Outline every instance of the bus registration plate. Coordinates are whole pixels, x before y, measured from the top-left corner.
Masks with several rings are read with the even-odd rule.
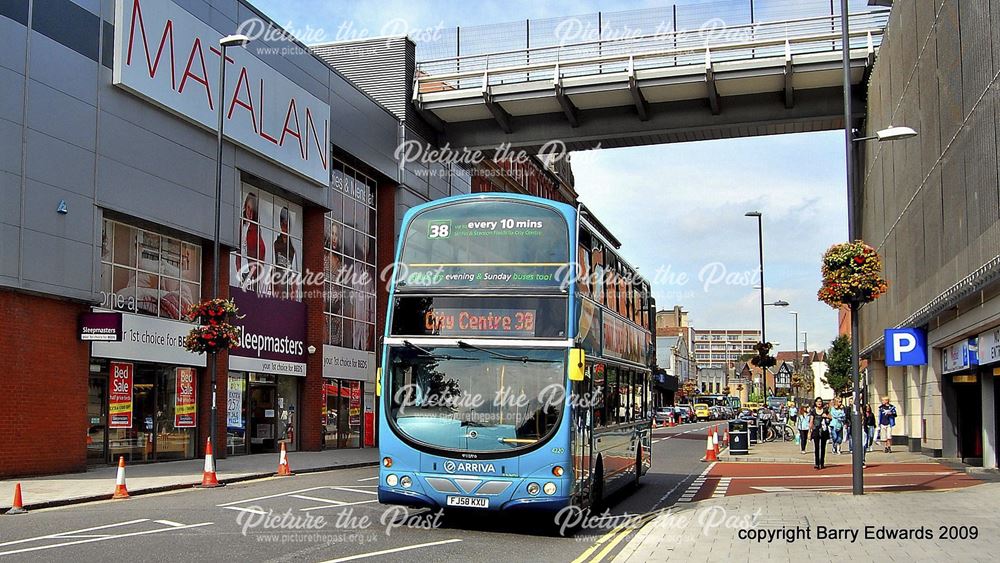
[[[489,508],[489,499],[484,497],[448,496],[446,500],[448,506],[472,508]]]

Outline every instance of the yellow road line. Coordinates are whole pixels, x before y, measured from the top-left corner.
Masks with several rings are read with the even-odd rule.
[[[589,548],[573,561],[573,563],[582,563],[585,561],[607,542],[609,542],[604,547],[593,559],[589,559],[589,563],[595,563],[600,561],[619,543],[632,532],[640,529],[664,511],[662,509],[637,516],[637,520],[632,519],[615,527],[609,532],[602,536]]]

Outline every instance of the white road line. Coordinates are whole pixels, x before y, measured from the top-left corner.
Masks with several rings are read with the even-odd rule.
[[[375,477],[370,477],[356,480],[359,482],[363,482],[367,481],[378,480],[379,478],[379,476],[373,476]]]
[[[447,540],[418,544],[396,548],[361,554],[325,561],[324,563],[339,563],[372,557],[405,551],[453,543],[463,541],[460,539],[455,538]]]
[[[334,486],[329,488],[341,491],[358,493],[363,494],[375,495],[379,494],[375,491],[364,490],[356,488],[344,487]]]
[[[153,534],[170,531],[174,531],[211,525],[213,522],[204,522],[204,523],[185,525],[181,527],[168,527],[151,530],[114,535],[103,536],[101,537],[84,539],[56,544],[30,547],[16,550],[0,552],[0,556],[17,554],[82,544],[121,538]],[[52,536],[41,538],[34,539],[51,539]]]
[[[155,522],[166,525],[176,527],[182,527],[185,525],[180,523],[168,520],[156,520]]]
[[[340,501],[336,500],[317,497],[313,497],[305,495],[289,495],[295,498],[317,502],[322,502],[331,504],[336,505],[343,505],[347,503],[344,501]]]
[[[42,536],[0,543],[0,547],[4,547],[17,544],[46,539],[55,539],[65,536],[79,534],[92,531],[130,525],[149,521],[149,519],[137,519],[129,521],[81,529]]]
[[[379,500],[365,500],[367,501],[362,501],[343,503],[339,505],[334,505],[330,504],[321,506],[310,507],[298,509],[301,511],[308,511],[329,508],[337,508],[342,507],[359,505],[373,503],[377,503]]]
[[[234,501],[227,503],[216,505],[218,507],[226,507],[234,505],[280,497],[300,493],[304,493],[317,490],[328,489],[332,487],[326,486],[321,486],[286,492],[253,498]]]
[[[774,475],[752,476],[737,476],[731,477],[731,479],[742,480],[781,479],[822,479],[851,478],[851,474],[819,474],[797,475]],[[870,473],[866,472],[864,477],[898,477],[927,476],[939,476],[960,475],[963,473],[957,472],[903,472],[881,473]]]
[[[266,515],[267,512],[258,509],[232,506],[227,506],[222,508],[232,510],[238,511],[261,515]]]
[[[686,503],[691,502],[700,490],[705,482],[708,475],[717,462],[712,462],[691,484],[677,502]]]

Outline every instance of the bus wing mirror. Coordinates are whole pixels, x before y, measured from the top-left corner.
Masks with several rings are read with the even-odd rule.
[[[380,366],[376,371],[376,382],[375,397],[381,397],[382,381],[381,383],[382,375],[382,369]]]
[[[569,365],[569,379],[572,381],[584,381],[585,351],[580,348],[574,348],[570,350]]]

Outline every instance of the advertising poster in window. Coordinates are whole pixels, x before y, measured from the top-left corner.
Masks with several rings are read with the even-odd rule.
[[[230,376],[228,380],[227,395],[227,428],[235,430],[242,430],[244,427],[243,414],[243,399],[245,392],[245,380],[243,376],[235,377]]]
[[[239,251],[232,253],[230,279],[233,286],[264,296],[295,300],[301,300],[302,252],[302,207],[247,184],[243,184],[240,230]]]
[[[196,426],[196,373],[194,368],[182,367],[176,369],[175,417],[174,424],[175,428],[191,428]]]
[[[360,425],[361,404],[361,383],[357,381],[351,381],[349,384],[350,391],[349,408],[349,423],[351,427],[354,427]]]
[[[109,411],[108,428],[132,428],[133,394],[133,385],[134,367],[132,363],[110,362]]]

